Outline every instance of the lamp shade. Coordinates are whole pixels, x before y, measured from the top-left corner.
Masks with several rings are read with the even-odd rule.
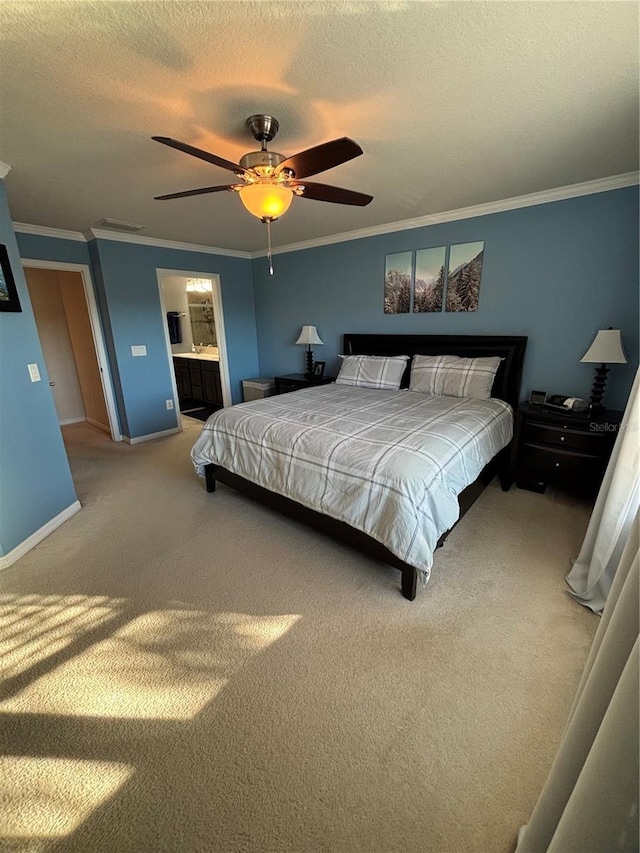
[[[581,362],[598,363],[604,364],[609,363],[626,363],[627,359],[623,348],[620,330],[610,329],[606,330],[599,330],[593,342],[581,360]]]
[[[298,338],[295,344],[302,344],[306,345],[317,344],[323,344],[323,341],[319,337],[316,327],[313,325],[304,325]]]
[[[255,216],[261,219],[276,219],[288,210],[293,198],[292,190],[281,185],[269,183],[255,183],[242,187],[239,191],[240,199],[247,210]]]

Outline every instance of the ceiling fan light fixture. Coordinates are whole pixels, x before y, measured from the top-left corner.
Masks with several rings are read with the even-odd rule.
[[[252,183],[240,188],[239,192],[240,198],[245,208],[253,215],[262,220],[275,220],[287,211],[292,202],[293,190],[281,184],[270,183]]]

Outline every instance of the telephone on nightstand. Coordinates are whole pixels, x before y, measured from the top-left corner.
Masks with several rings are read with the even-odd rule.
[[[587,401],[581,398],[573,397],[566,397],[562,395],[551,395],[545,405],[546,408],[549,408],[562,411],[585,412],[590,407]]]

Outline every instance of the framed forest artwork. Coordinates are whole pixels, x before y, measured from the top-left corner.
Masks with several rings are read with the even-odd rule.
[[[22,312],[6,246],[0,243],[0,311],[9,312]]]
[[[419,250],[416,251],[413,309],[413,313],[430,312],[441,312],[443,304],[445,269],[446,246]]]
[[[385,259],[384,310],[385,314],[409,313],[410,309],[412,266],[412,251],[388,254]]]
[[[478,307],[483,259],[484,241],[460,244],[454,244],[450,248],[446,296],[446,312],[461,312],[476,311]]]

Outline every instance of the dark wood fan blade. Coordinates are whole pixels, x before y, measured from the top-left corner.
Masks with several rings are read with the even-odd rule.
[[[304,192],[301,197],[328,202],[360,206],[365,206],[373,200],[373,196],[342,188],[311,182],[305,182],[298,184],[298,182],[292,182],[292,186],[300,185],[304,187]]]
[[[277,168],[277,172],[287,169],[292,170],[296,179],[301,179],[305,177],[317,174],[339,165],[361,155],[363,152],[359,145],[347,137],[343,137],[311,148],[290,157],[283,161]]]
[[[220,185],[222,186],[207,187],[201,188],[158,196],[153,200],[164,200],[188,197],[202,194],[213,193],[227,190],[231,190],[233,185]]]
[[[244,170],[240,166],[206,151],[168,137],[157,136],[153,136],[152,139],[173,148],[233,172],[239,175],[243,174]]]

